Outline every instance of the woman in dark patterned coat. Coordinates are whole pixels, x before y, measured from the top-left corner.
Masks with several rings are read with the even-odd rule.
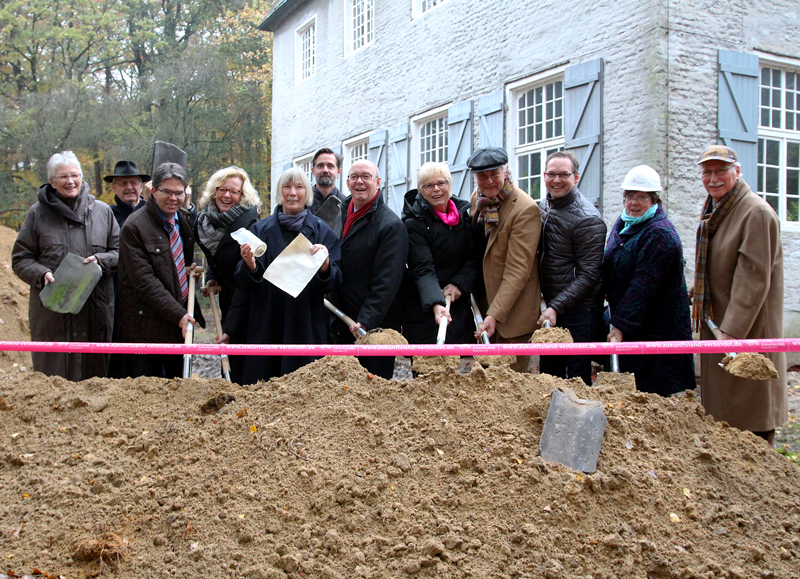
[[[611,330],[607,339],[621,341],[656,341],[691,340],[690,306],[684,275],[684,262],[680,238],[660,204],[658,193],[662,190],[658,173],[645,164],[630,170],[623,183],[624,207],[609,236],[604,256],[603,272],[604,290],[610,309]],[[620,371],[633,372],[638,390],[666,396],[696,387],[692,354],[649,355],[625,355],[619,357]]]

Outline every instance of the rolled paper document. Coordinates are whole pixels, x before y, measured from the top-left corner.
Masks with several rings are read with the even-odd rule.
[[[267,246],[265,243],[254,234],[245,228],[241,228],[231,234],[231,237],[237,241],[240,245],[249,244],[253,249],[255,257],[261,257],[266,252]]]

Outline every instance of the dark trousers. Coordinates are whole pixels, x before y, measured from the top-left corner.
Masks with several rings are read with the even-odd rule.
[[[557,316],[557,326],[568,329],[575,343],[605,341],[602,307],[593,307],[567,311]],[[588,385],[592,385],[592,355],[560,355],[558,356],[540,356],[540,372],[566,379],[576,377],[580,377]]]
[[[129,366],[131,378],[136,378],[142,376],[147,376],[160,377],[169,379],[183,376],[183,355],[153,354],[130,354],[130,362]]]

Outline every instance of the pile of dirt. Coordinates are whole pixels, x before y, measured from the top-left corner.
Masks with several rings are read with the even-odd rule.
[[[756,380],[768,380],[778,378],[779,374],[772,361],[761,353],[744,352],[733,356],[725,356],[722,361],[725,370],[736,376]]]
[[[0,548],[7,568],[19,573],[38,569],[72,578],[114,573],[120,577],[223,577],[256,579],[290,577],[542,577],[563,579],[629,577],[798,577],[800,573],[800,471],[754,436],[712,421],[693,397],[667,398],[609,387],[587,388],[579,381],[518,374],[505,367],[475,368],[465,376],[450,368],[402,382],[371,377],[352,357],[323,358],[287,376],[245,389],[220,380],[94,379],[79,383],[41,376],[0,376]],[[557,386],[572,387],[580,397],[601,400],[608,422],[597,471],[589,476],[540,459],[538,445],[552,390]]]
[[[0,225],[0,339],[4,341],[30,341],[30,330],[27,311],[29,292],[29,287],[14,274],[11,268],[11,254],[18,232]],[[29,372],[32,367],[30,352],[8,352],[2,351],[0,355],[0,375],[11,373]]]
[[[358,337],[356,340],[356,344],[363,345],[407,345],[408,343],[406,339],[398,332],[392,329],[386,329],[379,328],[369,331],[366,335]]]
[[[569,330],[570,329],[559,327],[543,327],[534,332],[530,340],[531,343],[540,343],[544,344],[549,343],[573,343],[573,339]]]

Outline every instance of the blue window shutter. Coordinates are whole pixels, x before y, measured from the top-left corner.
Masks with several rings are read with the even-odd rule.
[[[293,164],[292,162],[285,163],[282,169],[282,173],[291,168],[292,168]]]
[[[402,213],[404,196],[408,189],[408,123],[404,123],[389,129],[389,143],[391,151],[391,162],[389,166],[389,175],[388,184],[385,189],[387,204],[399,217]]]
[[[472,101],[465,101],[448,107],[448,162],[453,181],[452,194],[457,197],[464,199],[469,199],[471,191],[471,181],[467,161],[472,152]]]
[[[718,142],[732,148],[737,152],[743,177],[755,182],[757,174],[758,110],[759,102],[759,81],[760,73],[758,56],[752,54],[736,52],[720,49],[718,55],[719,68],[718,79]]]
[[[602,213],[603,159],[603,109],[602,105],[603,73],[604,62],[601,57],[593,60],[567,67],[565,71],[564,87],[565,91],[565,148],[575,154],[580,164],[580,190]]]
[[[479,121],[479,148],[492,147],[504,147],[504,127],[503,123],[504,111],[504,92],[502,89],[484,96],[479,99],[478,109]]]
[[[342,159],[342,147],[340,143],[336,145],[332,145],[328,147],[332,150],[339,156],[340,160]],[[340,174],[338,180],[337,178],[336,186],[341,192],[342,188],[342,175]]]
[[[368,145],[369,151],[369,158],[378,168],[379,174],[386,180],[387,158],[386,146],[388,135],[388,131],[384,130],[375,130],[369,137],[369,141]]]

